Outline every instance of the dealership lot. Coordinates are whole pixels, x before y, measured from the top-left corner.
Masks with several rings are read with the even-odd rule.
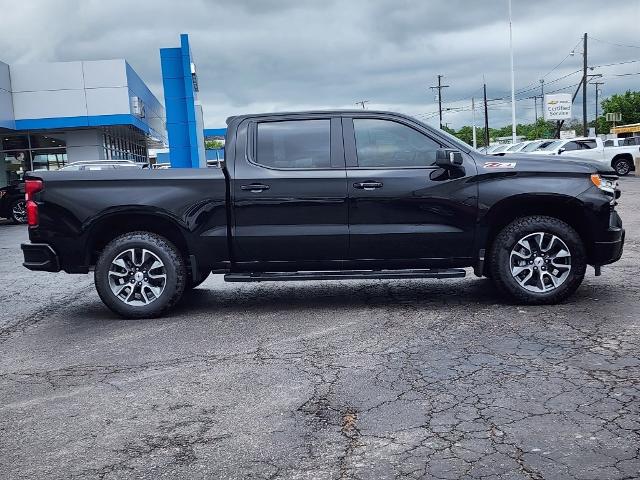
[[[561,306],[529,307],[501,303],[487,279],[323,282],[275,284],[227,284],[212,276],[164,319],[131,321],[115,319],[97,297],[90,275],[42,274],[23,270],[18,244],[26,238],[26,228],[0,223],[0,418],[0,478],[368,478],[575,478],[579,479],[632,478],[640,476],[640,281],[640,178],[622,178],[621,214],[628,234],[623,258],[596,278],[591,270],[577,294]]]

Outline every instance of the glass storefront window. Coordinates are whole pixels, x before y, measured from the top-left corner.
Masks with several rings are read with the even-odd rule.
[[[0,135],[0,151],[5,150],[29,150],[29,141],[27,135],[8,135]]]
[[[66,147],[66,139],[64,133],[57,134],[57,133],[46,134],[48,135],[30,135],[30,148],[34,149],[41,148],[57,148]]]
[[[25,172],[31,169],[31,159],[29,150],[24,151],[0,152],[0,168],[3,167],[4,179],[0,178],[2,184],[7,185],[15,183],[21,180]]]
[[[67,163],[67,158],[66,149],[49,149],[45,150],[32,150],[32,167],[34,171],[39,170],[57,170],[62,167]]]

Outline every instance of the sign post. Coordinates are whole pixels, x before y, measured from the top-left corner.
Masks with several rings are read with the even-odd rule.
[[[544,94],[543,106],[544,118],[546,120],[563,120],[570,119],[572,115],[572,98],[571,94]]]

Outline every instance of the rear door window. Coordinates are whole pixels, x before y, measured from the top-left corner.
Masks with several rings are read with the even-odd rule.
[[[597,146],[597,142],[594,140],[585,140],[577,142],[579,145],[581,149],[595,149]]]
[[[257,124],[257,147],[254,161],[258,164],[266,167],[278,169],[331,169],[331,123],[329,119],[299,120],[268,122],[261,122]]]
[[[580,146],[574,141],[570,141],[572,142],[567,142],[563,147],[565,151],[570,151],[579,150],[580,148]]]

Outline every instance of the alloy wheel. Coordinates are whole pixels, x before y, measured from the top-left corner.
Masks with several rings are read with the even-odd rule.
[[[20,201],[15,203],[12,207],[12,216],[15,221],[22,224],[27,222],[26,205],[26,201]]]
[[[624,160],[617,162],[615,166],[616,173],[621,176],[627,175],[630,171],[630,167],[628,162]]]
[[[525,236],[518,241],[511,250],[510,259],[510,268],[512,276],[521,287],[529,291],[539,293],[547,293],[561,286],[566,280],[571,270],[571,253],[565,242],[557,236],[546,232],[536,232]]]
[[[167,281],[167,273],[165,265],[159,257],[149,250],[141,248],[132,248],[123,251],[113,259],[108,274],[109,285],[113,294],[125,304],[135,306],[144,306],[158,299],[164,291]]]

